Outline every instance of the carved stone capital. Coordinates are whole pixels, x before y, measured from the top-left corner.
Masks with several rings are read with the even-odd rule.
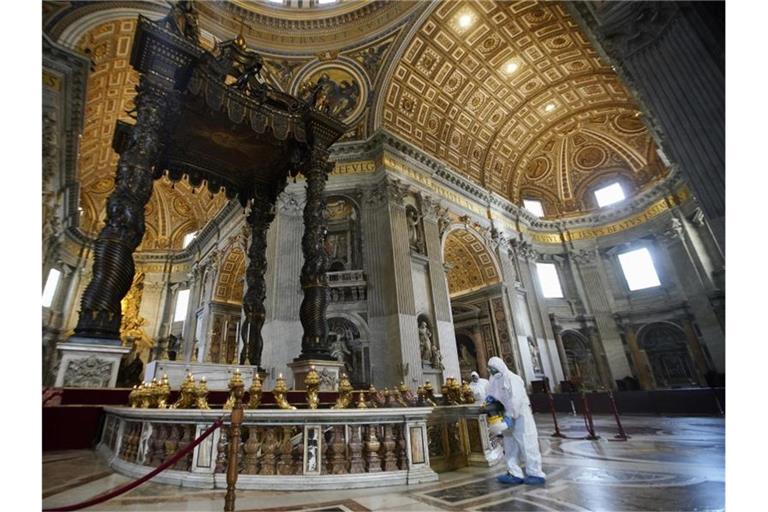
[[[408,185],[395,178],[388,178],[386,181],[386,189],[389,201],[395,203],[396,205],[403,206],[403,202],[410,188]]]
[[[683,240],[684,234],[684,228],[681,220],[675,217],[671,218],[663,232],[660,233],[660,237],[664,240],[669,243]]]
[[[523,240],[514,239],[510,241],[511,248],[512,246],[513,253],[522,258],[528,260],[533,260],[537,259],[538,255],[537,251],[535,250],[530,242]]]
[[[603,32],[608,43],[616,49],[622,57],[626,58],[645,47],[656,42],[678,15],[679,9],[675,2],[634,2],[620,3],[614,5],[608,5],[603,20]]]
[[[597,254],[596,249],[580,249],[569,252],[569,256],[575,263],[580,264],[590,264],[594,262],[597,258]]]

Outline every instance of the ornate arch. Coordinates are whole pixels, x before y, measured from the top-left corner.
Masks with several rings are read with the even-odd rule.
[[[442,248],[443,262],[451,266],[447,275],[450,296],[492,285],[501,281],[500,265],[492,250],[489,249],[481,234],[473,228],[462,224],[453,224],[447,228],[442,241]]]

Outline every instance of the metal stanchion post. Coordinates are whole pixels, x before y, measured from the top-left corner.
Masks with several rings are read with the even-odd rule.
[[[612,391],[608,390],[608,395],[613,413],[616,421],[619,432],[614,438],[618,440],[628,440],[630,436],[627,435],[622,426],[618,412],[614,397],[613,396]]]
[[[554,405],[554,401],[551,393],[549,391],[547,394],[555,428],[555,433],[552,434],[551,437],[558,437],[563,438],[567,437],[560,432],[555,409]]]
[[[227,489],[225,499],[225,512],[231,512],[235,510],[235,489],[238,476],[238,470],[239,464],[238,457],[241,438],[240,426],[244,415],[242,400],[244,393],[244,384],[241,379],[231,379],[229,386],[231,391],[235,399],[235,403],[231,413],[227,473]],[[239,376],[239,371],[235,371]]]
[[[585,425],[587,429],[588,433],[586,439],[591,440],[596,440],[600,438],[596,434],[592,417],[591,412],[589,408],[588,401],[586,396],[586,392],[582,391],[582,399],[584,411],[583,412],[585,421]]]

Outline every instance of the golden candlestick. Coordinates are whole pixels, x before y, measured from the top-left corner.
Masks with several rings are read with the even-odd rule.
[[[226,402],[223,407],[224,410],[232,410],[234,406],[236,400],[234,392],[236,388],[244,387],[244,384],[239,368],[236,368],[233,373],[229,381],[228,386],[229,391],[230,389],[230,394]]]
[[[366,409],[367,407],[364,396],[364,391],[360,391],[358,400],[356,408],[360,409]]]
[[[353,399],[352,394],[353,388],[351,384],[348,379],[346,374],[342,373],[339,385],[339,395],[337,399],[336,404],[332,407],[335,409],[343,409],[348,407]]]
[[[176,409],[189,409],[194,407],[196,399],[195,392],[196,387],[194,378],[190,372],[187,372],[186,377],[180,388],[180,395],[177,401],[169,408]]]
[[[287,400],[287,387],[284,379],[282,375],[283,374],[279,374],[276,380],[275,386],[273,390],[273,395],[277,404],[279,408],[283,409],[296,410],[296,407],[290,405]]]
[[[462,380],[461,393],[462,402],[466,404],[470,404],[475,402],[474,394],[471,388],[466,380]]]
[[[305,377],[304,384],[306,389],[307,403],[311,409],[317,409],[319,404],[319,397],[318,392],[319,390],[320,378],[314,366],[310,366],[310,370]]]
[[[262,397],[262,383],[260,378],[257,372],[254,372],[252,384],[249,390],[249,402],[247,408],[250,409],[256,409],[260,405]]]
[[[195,389],[195,405],[197,409],[206,410],[210,408],[207,402],[207,396],[209,392],[207,386],[206,377],[202,376],[200,380],[199,384]]]

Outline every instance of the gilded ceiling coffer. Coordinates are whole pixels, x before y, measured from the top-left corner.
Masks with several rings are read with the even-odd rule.
[[[302,246],[305,263],[300,277],[305,296],[299,313],[304,332],[301,359],[313,358],[330,359],[327,343],[326,311],[328,290],[325,278],[328,258],[325,249],[326,230],[324,188],[331,166],[328,162],[328,149],[349,127],[301,100],[277,90],[261,79],[262,57],[248,48],[243,36],[217,44],[212,52],[199,47],[196,11],[192,2],[177,2],[168,17],[154,22],[140,15],[132,49],[131,64],[141,75],[135,103],[135,125],[118,121],[112,146],[119,154],[115,190],[108,199],[106,225],[95,242],[93,277],[83,296],[76,335],[81,342],[120,345],[121,301],[132,284],[134,272],[133,253],[145,235],[144,208],[152,194],[153,180],[166,176],[176,182],[186,175],[194,188],[206,185],[212,195],[223,190],[229,200],[236,198],[249,212],[247,218],[251,237],[243,308],[245,315],[240,360],[259,367],[263,345],[261,331],[265,316],[266,231],[274,217],[274,203],[290,177],[302,172],[307,179],[307,202],[304,213],[305,231]]]

